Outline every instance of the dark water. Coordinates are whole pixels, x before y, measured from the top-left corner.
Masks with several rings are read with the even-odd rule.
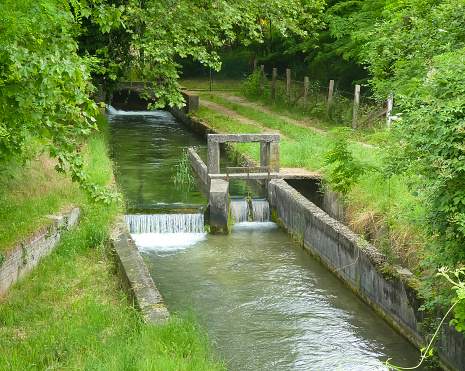
[[[204,233],[141,233],[133,236],[170,311],[174,312],[193,307],[198,313],[214,344],[214,349],[227,362],[229,370],[378,370],[387,369],[379,363],[390,358],[392,363],[406,367],[414,366],[419,358],[419,352],[399,335],[329,272],[273,223],[246,223],[238,223],[227,236],[208,235]],[[194,204],[206,202],[194,189],[189,192],[175,189],[166,175],[185,145],[202,146],[167,113],[157,113],[142,124],[140,115],[116,114],[110,115],[115,155],[120,173],[117,178],[131,202],[141,205]]]
[[[196,208],[206,204],[207,200],[194,186],[187,190],[185,186],[175,186],[172,179],[176,174],[176,166],[179,162],[185,149],[189,147],[195,147],[199,153],[205,157],[206,145],[204,140],[187,129],[184,124],[174,118],[169,112],[163,111],[150,112],[144,111],[133,112],[117,111],[109,107],[108,116],[110,124],[112,156],[117,166],[116,180],[131,208],[143,209],[184,208]]]

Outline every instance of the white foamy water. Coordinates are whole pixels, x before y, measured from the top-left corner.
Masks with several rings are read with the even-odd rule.
[[[207,238],[207,233],[142,233],[138,234],[134,233],[131,236],[140,251],[144,252],[157,251],[165,252],[182,250],[193,246]]]

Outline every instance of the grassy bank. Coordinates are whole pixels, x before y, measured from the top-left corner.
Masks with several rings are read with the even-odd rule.
[[[114,273],[114,264],[107,245],[112,221],[122,210],[118,204],[107,205],[92,203],[81,190],[59,175],[56,179],[51,165],[44,176],[31,183],[27,182],[28,174],[40,173],[42,168],[36,168],[36,163],[43,163],[45,159],[31,160],[27,168],[21,167],[14,169],[22,178],[5,177],[2,181],[7,185],[2,197],[10,203],[11,212],[2,214],[2,225],[7,226],[16,209],[29,202],[33,206],[42,202],[45,206],[37,209],[34,217],[16,217],[20,226],[15,234],[20,236],[41,224],[42,213],[52,213],[71,202],[81,207],[82,213],[79,227],[65,234],[55,251],[41,262],[38,268],[9,291],[0,303],[0,370],[88,369],[99,370],[216,370],[223,369],[222,363],[214,361],[210,352],[208,339],[197,324],[195,316],[191,313],[173,316],[168,323],[157,326],[144,324],[139,313],[129,305]],[[111,178],[112,167],[107,155],[105,140],[105,124],[101,122],[101,133],[91,136],[83,147],[86,157],[87,168],[92,180],[101,186],[108,184]],[[47,202],[51,196],[58,199],[51,207]],[[43,194],[29,198],[37,189],[43,190]]]

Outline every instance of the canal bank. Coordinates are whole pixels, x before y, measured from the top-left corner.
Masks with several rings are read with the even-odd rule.
[[[409,270],[393,268],[387,264],[386,257],[331,216],[337,216],[339,208],[336,202],[330,203],[330,210],[335,210],[334,214],[330,216],[312,203],[283,180],[271,180],[268,187],[268,198],[274,210],[277,221],[300,241],[304,247],[318,259],[353,291],[399,332],[419,348],[423,348],[429,341],[430,334],[423,335],[420,331],[421,324],[426,320],[424,312],[419,310],[422,302],[415,288],[415,279]],[[442,325],[436,345],[441,366],[445,369],[456,370],[465,370],[465,347],[464,338],[452,328],[448,326],[449,319]],[[172,113],[184,122],[205,135],[214,131],[181,110],[173,109]],[[333,194],[332,201],[336,198]]]

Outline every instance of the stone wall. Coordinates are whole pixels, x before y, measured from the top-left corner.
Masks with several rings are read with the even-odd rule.
[[[49,254],[54,248],[58,242],[64,230],[68,230],[73,226],[77,224],[79,216],[79,208],[74,208],[71,212],[58,216],[49,216],[50,221],[49,225],[41,228],[37,231],[33,233],[13,248],[2,253],[3,257],[3,263],[0,268],[0,297],[6,294],[9,288],[31,271],[38,265],[41,258]]]

